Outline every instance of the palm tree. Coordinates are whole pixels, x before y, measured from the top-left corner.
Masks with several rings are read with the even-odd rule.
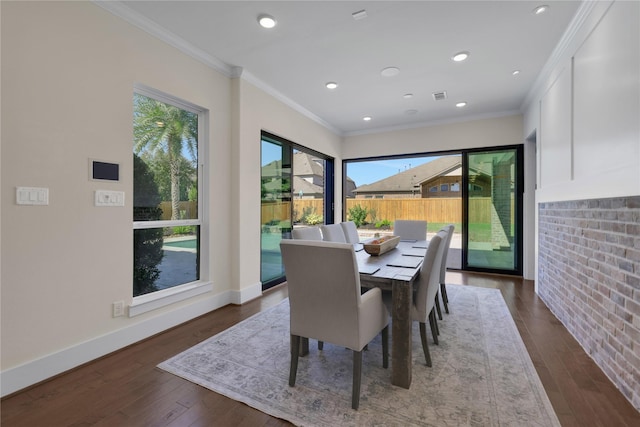
[[[198,118],[197,114],[173,106],[139,94],[134,94],[134,152],[139,155],[144,151],[162,151],[168,159],[171,183],[172,220],[179,219],[180,183],[180,165],[184,160],[183,151],[187,150],[192,159],[197,159],[197,148]]]

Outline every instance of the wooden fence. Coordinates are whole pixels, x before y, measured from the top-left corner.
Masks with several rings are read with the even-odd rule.
[[[349,209],[357,205],[368,210],[367,222],[372,222],[386,220],[393,222],[396,218],[415,220],[425,219],[435,223],[462,223],[462,198],[408,198],[406,199],[346,199],[345,210],[348,216]],[[469,213],[471,223],[491,223],[491,198],[487,197],[471,199]],[[262,203],[262,219],[264,223],[271,221],[279,221],[287,218],[291,202]],[[319,215],[323,212],[323,199],[303,199],[293,201],[294,207],[294,221],[299,221],[306,209],[312,210]]]
[[[182,217],[181,218],[179,213],[179,219],[192,219],[197,218],[197,201],[180,201],[179,204],[179,209],[181,213]],[[162,210],[161,220],[170,220],[172,215],[172,201],[162,201],[159,206]]]

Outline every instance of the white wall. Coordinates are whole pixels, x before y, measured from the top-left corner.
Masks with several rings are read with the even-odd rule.
[[[530,96],[525,115],[525,136],[537,130],[538,160],[538,179],[537,202],[640,195],[640,4],[636,1],[601,1],[583,5],[584,14],[581,18],[582,25],[576,27],[574,36],[564,45],[564,50]]]
[[[210,201],[228,199],[230,163],[229,79],[88,2],[2,2],[2,243],[2,395],[65,370],[227,303],[230,285],[229,256],[225,251],[212,258],[212,281],[215,292],[137,317],[111,318],[112,301],[132,302],[132,99],[134,83],[142,83],[208,109],[211,123],[206,143],[211,146],[209,178],[220,185],[211,186]],[[89,158],[121,163],[120,183],[102,183],[89,180]],[[17,185],[49,188],[49,206],[17,206],[14,199]],[[125,207],[102,208],[93,206],[93,193],[97,188],[125,192]],[[211,203],[211,222],[228,222],[229,212]],[[211,238],[229,243],[222,230],[213,228]]]
[[[409,154],[442,151],[474,148],[522,144],[524,140],[522,126],[522,116],[517,115],[447,124],[427,126],[425,127],[345,137],[343,159],[401,154]]]

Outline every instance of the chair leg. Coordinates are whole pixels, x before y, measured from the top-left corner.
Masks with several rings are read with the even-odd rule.
[[[291,356],[290,369],[289,382],[289,386],[293,387],[295,384],[297,372],[298,361],[300,349],[300,340],[301,342],[300,336],[291,335]]]
[[[432,366],[432,363],[428,347],[427,339],[426,334],[426,324],[421,322],[419,323],[420,329],[420,335],[424,354],[427,366],[430,367]]]
[[[361,383],[362,361],[362,351],[353,351],[353,375],[352,398],[352,408],[357,410],[359,406],[360,389]]]
[[[389,334],[389,326],[386,326],[382,331],[382,340],[383,362],[383,368],[388,368],[389,354],[388,350],[389,346],[388,347],[389,338],[388,340]]]
[[[300,357],[305,356],[309,354],[309,338],[304,337],[300,337],[299,351],[299,355]]]
[[[448,297],[445,283],[441,283],[440,287],[441,289],[441,293],[443,301],[443,305],[447,314],[449,314],[448,303]]]
[[[432,310],[429,315],[429,321],[432,334],[434,342],[434,344],[439,345],[438,338],[438,332],[435,314],[436,313]]]
[[[435,307],[437,311],[439,319],[442,320],[442,314],[440,305],[439,300],[439,292],[437,292],[435,298]]]

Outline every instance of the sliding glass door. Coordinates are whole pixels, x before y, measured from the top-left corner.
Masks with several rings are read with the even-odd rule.
[[[333,160],[314,151],[269,134],[263,133],[261,140],[261,280],[264,290],[284,281],[285,277],[280,250],[280,241],[284,238],[290,238],[292,228],[312,226],[333,222],[333,204],[325,201],[333,199]]]
[[[455,228],[447,260],[447,268],[518,275],[522,275],[522,232],[523,146],[509,146],[380,158],[349,159],[343,162],[343,218],[356,221],[361,239],[369,238],[377,234],[392,234],[393,221],[398,218],[428,220],[428,237],[435,234],[443,225],[454,224]]]
[[[261,171],[261,280],[262,284],[273,282],[284,276],[284,272],[279,245],[281,240],[290,234],[292,221],[291,215],[292,185],[292,162],[291,149],[277,142],[262,138],[261,145],[262,164]]]
[[[463,269],[522,275],[522,190],[523,186],[522,171],[522,146],[516,147],[466,152],[464,164],[466,185],[463,232],[464,240]]]

